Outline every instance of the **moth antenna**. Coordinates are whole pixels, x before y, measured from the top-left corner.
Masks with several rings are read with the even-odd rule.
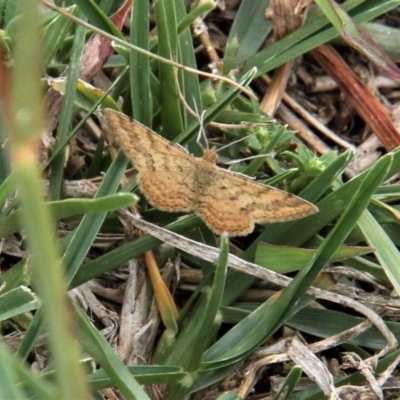
[[[251,137],[257,133],[255,132],[252,133],[247,135],[234,141],[227,144],[219,148],[218,148],[217,152],[218,152],[225,149],[230,147],[231,146],[241,142]]]
[[[276,151],[272,151],[272,152],[264,154],[260,154],[243,158],[237,160],[233,160],[226,162],[223,163],[226,165],[230,165],[244,161],[251,160],[253,159],[267,157],[267,156],[274,157],[277,155]]]
[[[204,148],[209,149],[208,142],[204,126],[204,116],[206,112],[205,109],[199,116],[196,104],[195,105],[196,112],[199,120],[199,126],[200,124],[199,131],[197,137],[196,142],[201,148],[206,149]],[[201,139],[203,139],[205,144],[206,144],[206,147],[205,148],[201,142]]]
[[[200,116],[197,105],[194,96],[192,98],[194,107],[194,111],[187,102],[182,93],[180,89],[179,82],[177,78],[177,72],[175,72],[175,79],[177,87],[178,96],[184,107],[188,112],[190,114],[195,117],[199,119],[200,127],[200,128],[196,141],[200,148],[204,150],[204,149],[208,149],[208,143],[207,138],[205,134],[204,124],[203,124],[205,109]],[[201,142],[201,137],[205,138],[204,139],[204,143],[206,144],[206,148]]]

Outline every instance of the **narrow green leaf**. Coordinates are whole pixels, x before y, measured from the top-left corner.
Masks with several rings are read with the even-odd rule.
[[[398,249],[382,228],[381,226],[372,215],[367,210],[360,219],[358,225],[367,243],[376,249],[375,254],[390,281],[398,293],[400,294],[400,272],[399,268],[400,262],[400,254]]]
[[[88,213],[84,216],[79,226],[75,231],[72,239],[64,253],[63,260],[67,272],[68,280],[71,280],[80,266],[91,246],[106,216],[106,213],[92,215]],[[106,175],[103,179],[101,186],[99,188],[95,198],[100,198],[109,194],[115,193],[119,185],[120,180],[124,172],[128,162],[125,156],[121,152],[108,170]]]
[[[176,70],[173,66],[163,63],[158,63],[161,95],[160,99],[162,122],[164,132],[164,136],[168,139],[172,140],[177,132],[181,132],[183,128],[180,99],[178,95],[177,78]],[[178,43],[178,37],[176,15],[176,2],[181,0],[159,0],[154,4],[158,36],[158,54],[164,58],[175,61],[179,60],[178,56],[179,52]]]
[[[5,294],[0,295],[0,321],[5,320],[23,313],[36,309],[40,303],[37,297],[26,287],[19,287],[5,293]]]
[[[310,263],[314,256],[316,251],[315,249],[307,249],[292,247],[271,245],[264,243],[259,243],[256,253],[255,262],[257,264],[265,267],[276,272],[283,273],[292,272],[300,269]],[[373,252],[375,248],[359,247],[341,246],[332,258],[332,262],[354,257]]]
[[[303,371],[301,367],[297,366],[294,366],[290,371],[284,380],[284,381],[274,397],[273,400],[278,400],[282,399],[282,398],[283,392],[286,399],[287,398],[292,394],[300,380]]]
[[[55,55],[60,48],[64,43],[66,37],[70,31],[73,25],[73,21],[61,15],[57,15],[56,17],[51,19],[49,23],[44,27],[42,34],[41,43],[42,47],[43,63],[44,65],[48,65]],[[78,7],[73,6],[66,8],[66,11],[73,15],[77,15]]]
[[[76,0],[75,2],[88,19],[90,23],[104,31],[115,36],[123,41],[125,39],[121,33],[104,13],[100,7],[92,0]]]
[[[22,400],[31,398],[26,394],[25,395],[19,383],[18,374],[17,372],[20,367],[17,362],[9,353],[4,344],[0,341],[0,399],[15,399]],[[50,400],[48,396],[47,399]]]
[[[140,53],[131,50],[129,59],[130,67],[129,71],[130,75],[131,95],[131,99],[133,114],[134,118],[143,124],[151,128],[152,124],[153,107],[152,102],[150,80],[151,73],[149,57]],[[131,43],[146,50],[149,50],[149,16],[150,12],[149,7],[149,2],[137,1],[133,2],[131,17]]]
[[[150,399],[133,377],[127,368],[122,362],[117,355],[97,329],[91,323],[86,315],[81,310],[76,307],[75,309],[79,327],[80,342],[88,354],[104,369],[111,381],[112,385],[118,388],[124,397],[129,400],[146,399]]]
[[[188,374],[184,372],[182,368],[174,366],[152,365],[148,365],[144,366],[128,366],[127,368],[130,373],[139,383],[143,385],[162,384],[175,383],[185,378]],[[113,386],[113,382],[105,370],[101,369],[88,376],[89,383],[93,389],[98,390]]]
[[[250,57],[255,55],[269,34],[273,26],[273,20],[265,17],[266,10],[270,8],[270,0],[252,1],[254,0],[243,0],[237,12],[227,40],[228,43],[227,48],[233,40],[237,40],[238,44],[238,50],[235,60],[236,64],[233,68],[237,68],[240,66]],[[229,57],[229,53],[227,52],[224,57]],[[225,71],[225,74],[231,70]]]
[[[128,193],[121,193],[94,199],[69,199],[45,203],[45,205],[48,210],[55,218],[60,219],[86,214],[95,214],[107,212],[115,210],[135,204],[138,198],[135,195]],[[1,219],[0,220],[0,237],[5,237],[21,229],[21,211],[18,210],[13,213]]]

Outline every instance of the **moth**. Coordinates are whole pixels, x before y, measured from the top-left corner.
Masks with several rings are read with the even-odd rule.
[[[151,205],[163,211],[172,212],[193,212],[200,217],[211,230],[217,234],[226,233],[230,236],[243,236],[252,232],[256,223],[269,223],[293,220],[305,217],[318,211],[314,205],[296,196],[220,168],[216,165],[217,157],[215,149],[205,149],[202,157],[194,157],[143,125],[112,109],[104,109],[103,113],[106,126],[138,172],[137,181],[140,189]]]

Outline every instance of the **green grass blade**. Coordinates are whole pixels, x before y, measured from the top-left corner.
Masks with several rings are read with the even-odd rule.
[[[236,64],[234,68],[238,68],[240,66],[251,56],[255,55],[271,31],[273,23],[272,19],[267,19],[265,16],[265,12],[270,6],[270,0],[263,0],[254,2],[253,0],[243,0],[240,5],[231,28],[228,38],[228,43],[234,39],[238,41],[239,50],[236,56]]]
[[[18,287],[4,294],[0,295],[0,321],[2,321],[26,312],[36,309],[40,304],[37,298],[28,288],[24,287]]]
[[[78,321],[80,341],[85,350],[106,372],[112,383],[112,385],[118,388],[126,399],[131,400],[142,399],[144,400],[149,398],[111,347],[100,332],[93,326],[86,315],[79,309],[75,308]]]
[[[44,314],[43,307],[40,307],[35,314],[27,330],[26,331],[21,343],[17,351],[17,356],[22,360],[26,360],[33,349],[36,342],[43,330],[43,316]]]
[[[94,1],[90,0],[76,0],[75,2],[78,6],[80,10],[84,13],[90,22],[90,23],[104,31],[117,37],[124,40],[124,36],[120,32]]]
[[[198,74],[197,75],[183,71],[178,71],[179,87],[182,94],[189,107],[201,115],[203,110],[199,80]],[[179,61],[184,65],[196,69],[197,67],[191,31],[188,29],[179,34],[178,38],[179,50]],[[182,1],[176,1],[176,6],[177,18],[182,21],[186,16],[186,7]],[[198,118],[189,113],[184,107],[182,113],[184,127],[186,127],[192,122]],[[203,6],[207,5],[206,1]],[[188,150],[192,150],[190,146]],[[179,27],[177,29],[179,32]]]
[[[151,128],[152,124],[153,107],[152,102],[150,80],[151,73],[150,66],[150,60],[147,56],[131,50],[130,53],[130,69],[131,99],[134,118],[143,124]],[[146,50],[149,50],[149,37],[148,33],[149,25],[149,2],[140,1],[133,2],[131,18],[131,43]]]
[[[178,337],[173,344],[173,349],[166,361],[167,364],[178,365],[182,367],[189,372],[193,372],[197,369],[203,353],[214,338],[216,331],[216,327],[220,324],[216,319],[225,285],[227,270],[227,264],[229,252],[229,238],[222,235],[221,240],[220,254],[215,270],[214,279],[208,279],[204,289],[204,293],[200,297],[195,311],[193,311],[193,317],[188,323],[180,332]],[[168,398],[172,399],[177,398],[182,398],[190,391],[190,387],[186,381],[184,384],[171,385],[168,390]],[[192,352],[187,352],[187,348],[191,348]]]
[[[41,43],[43,51],[43,64],[48,65],[63,45],[65,40],[71,29],[74,23],[69,19],[61,15],[58,15],[50,21],[45,27],[42,34]],[[79,8],[75,6],[71,6],[65,10],[72,14],[76,15]]]
[[[94,199],[69,199],[53,202],[45,203],[45,206],[52,215],[57,219],[61,219],[84,214],[94,214],[103,213],[115,210],[135,204],[137,200],[137,197],[129,193],[120,193],[117,194]],[[20,221],[21,219],[21,210],[18,210],[13,213],[1,219],[0,220],[0,238],[5,237],[21,229]]]
[[[82,372],[79,366],[79,350],[71,332],[71,324],[68,318],[69,312],[67,306],[66,285],[63,279],[63,270],[52,228],[54,223],[44,206],[39,167],[33,155],[34,145],[42,132],[43,116],[40,80],[41,75],[39,42],[40,32],[39,1],[28,1],[20,9],[20,22],[14,50],[13,78],[10,87],[11,91],[8,118],[8,127],[10,135],[10,150],[11,158],[14,162],[16,183],[18,183],[22,214],[21,222],[25,229],[29,249],[32,259],[34,284],[42,301],[49,334],[49,348],[57,373],[56,377],[57,387],[56,397],[62,399],[87,397],[87,391]],[[65,353],[63,346],[67,346],[69,351]],[[25,117],[21,119],[21,111]]]
[[[143,385],[175,383],[189,376],[180,367],[170,366],[147,365],[145,366],[128,366],[127,369],[138,382]],[[93,389],[98,390],[113,386],[113,383],[104,370],[100,369],[88,377],[90,385]]]
[[[370,212],[366,211],[359,221],[358,225],[367,243],[376,250],[375,254],[390,281],[398,293],[400,293],[400,272],[399,268],[400,262],[400,255],[398,249],[382,228],[382,227],[376,220]]]
[[[19,366],[15,359],[9,354],[4,344],[0,341],[0,399],[16,399],[20,400],[29,399],[29,396],[24,393],[18,381],[17,368],[18,370]]]
[[[64,254],[64,261],[68,278],[68,280],[71,280],[81,265],[81,264],[98,232],[106,216],[106,212],[102,214],[92,215],[88,214],[84,216],[79,226],[76,230],[72,239]],[[126,157],[121,152],[109,169],[95,197],[98,198],[110,194],[115,193],[118,187],[121,177],[125,170],[127,163]]]
[[[164,136],[170,140],[174,138],[176,132],[181,132],[183,128],[180,100],[178,95],[177,78],[176,70],[173,66],[163,63],[158,63],[161,96],[160,98],[162,123],[164,131]],[[178,39],[176,15],[176,7],[175,3],[180,0],[159,0],[154,4],[158,36],[158,54],[164,58],[177,61],[179,52],[178,45]]]

